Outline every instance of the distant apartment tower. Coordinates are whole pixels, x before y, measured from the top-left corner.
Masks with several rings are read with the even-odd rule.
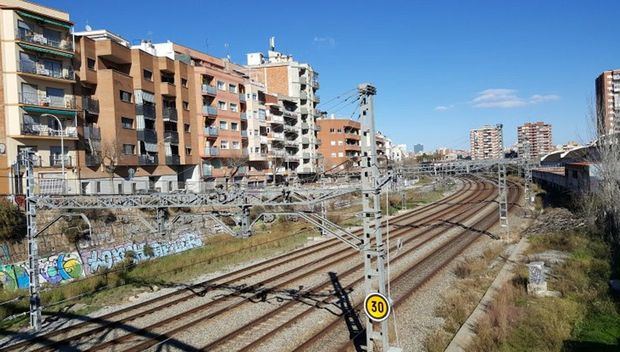
[[[277,96],[282,105],[283,131],[285,135],[284,150],[287,160],[285,164],[301,178],[311,177],[318,172],[318,147],[320,142],[317,137],[317,129],[315,121],[319,114],[316,106],[320,101],[316,91],[319,89],[318,74],[309,64],[294,61],[293,57],[275,51],[275,45],[274,38],[271,38],[267,58],[261,53],[247,53],[247,66],[250,79],[263,83],[268,93]],[[271,111],[275,113],[275,105],[271,105]]]
[[[415,154],[419,154],[423,152],[424,150],[424,146],[421,144],[415,144],[413,148],[414,155]]]
[[[470,140],[471,156],[473,160],[488,159],[498,159],[503,157],[503,127],[500,123],[494,126],[489,125],[476,129],[472,129],[470,132]]]
[[[554,147],[552,143],[552,126],[543,122],[537,122],[533,123],[525,123],[524,125],[518,126],[517,130],[518,144],[517,142],[518,154],[520,157],[524,155],[525,151],[525,144],[529,142],[530,158],[537,159],[553,151]]]
[[[77,82],[76,89],[83,98],[80,103],[83,115],[82,149],[80,153],[80,192],[85,193],[133,193],[144,190],[169,192],[177,189],[180,182],[184,182],[187,188],[198,187],[200,174],[195,157],[196,146],[195,129],[192,119],[196,105],[190,104],[193,93],[192,80],[193,70],[186,59],[182,61],[175,56],[171,43],[153,45],[148,41],[132,47],[127,40],[106,30],[95,30],[75,33]]]
[[[75,181],[79,174],[77,159],[78,137],[78,107],[73,88],[75,81],[73,62],[75,53],[71,34],[72,24],[67,13],[47,7],[24,1],[0,0],[0,45],[2,74],[0,78],[0,141],[2,149],[0,155],[0,194],[24,193],[23,169],[13,168],[21,148],[29,147],[34,149],[36,158],[34,165],[35,178],[42,180],[51,179],[58,180],[55,187],[61,187],[64,182],[61,167],[64,163],[66,178]],[[66,191],[76,191],[77,183],[72,181]],[[39,186],[44,187],[45,183],[41,181]]]
[[[614,133],[620,133],[620,102],[620,70],[609,70],[602,73],[598,76],[595,82],[596,90],[596,112],[597,136],[608,135]]]

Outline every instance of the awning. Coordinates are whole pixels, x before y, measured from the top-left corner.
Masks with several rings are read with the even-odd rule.
[[[60,22],[60,21],[47,18],[32,14],[27,12],[21,11],[16,11],[19,15],[25,17],[33,19],[44,22],[50,24],[63,27],[69,29],[73,26],[71,24]]]
[[[55,55],[71,58],[73,57],[73,53],[68,53],[52,49],[44,48],[36,46],[23,43],[19,43],[20,46],[25,49]]]
[[[73,118],[76,114],[76,112],[74,111],[62,110],[45,107],[21,106],[23,107],[21,108],[28,112],[44,114],[45,113],[57,115],[72,116]]]

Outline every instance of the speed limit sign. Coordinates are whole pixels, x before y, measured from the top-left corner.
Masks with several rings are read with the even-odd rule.
[[[374,320],[372,321],[380,322],[388,318],[391,310],[390,302],[388,300],[385,296],[379,293],[372,293],[367,295],[364,301],[364,308],[365,312],[369,319]]]

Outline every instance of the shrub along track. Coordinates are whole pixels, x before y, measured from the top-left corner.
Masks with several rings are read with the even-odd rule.
[[[99,333],[114,329],[128,322],[144,316],[159,312],[163,309],[191,299],[213,289],[214,285],[225,285],[241,281],[263,272],[279,268],[288,263],[295,261],[313,254],[318,254],[327,259],[333,259],[337,253],[342,253],[343,249],[328,255],[322,253],[330,249],[343,246],[338,240],[328,240],[276,257],[192,286],[187,289],[178,290],[159,297],[104,315],[91,321],[87,321],[55,331],[46,335],[8,347],[11,350],[22,350],[42,345],[41,350],[61,348],[75,348],[76,344],[80,345],[80,340],[91,338]],[[432,213],[417,220],[416,223],[424,222],[429,223],[433,220],[433,214],[443,216],[462,201],[467,200],[468,192],[476,184],[470,180],[465,180],[465,186],[458,192],[440,201],[391,219],[391,228],[407,224],[410,219],[428,213]],[[344,260],[347,256],[342,256],[309,271],[300,276],[292,278],[278,284],[281,286],[317,272],[337,262]],[[134,331],[130,334],[122,335],[119,339],[111,340],[99,345],[91,347],[98,349],[111,347],[124,340],[129,340],[135,342],[131,337],[135,335],[140,336],[140,331]],[[150,326],[142,332],[150,332],[158,327],[163,327],[172,322],[177,322],[180,318],[175,316],[159,323],[155,326]],[[208,308],[229,298],[225,296],[217,300],[198,307],[194,313],[203,311]],[[276,275],[260,284],[272,282],[291,274],[291,270]],[[207,315],[213,317],[231,308],[229,306]],[[147,340],[157,344],[159,339],[148,334]],[[185,312],[183,316],[191,315],[193,312]],[[233,306],[240,306],[242,302],[236,302]],[[318,260],[311,264],[320,264]]]

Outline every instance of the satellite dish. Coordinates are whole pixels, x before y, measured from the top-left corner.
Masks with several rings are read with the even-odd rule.
[[[87,24],[86,26],[85,24],[85,30],[88,31],[92,31],[92,27],[91,26]]]
[[[128,174],[129,180],[133,179],[134,176],[136,171],[134,168],[129,168],[128,170]]]

